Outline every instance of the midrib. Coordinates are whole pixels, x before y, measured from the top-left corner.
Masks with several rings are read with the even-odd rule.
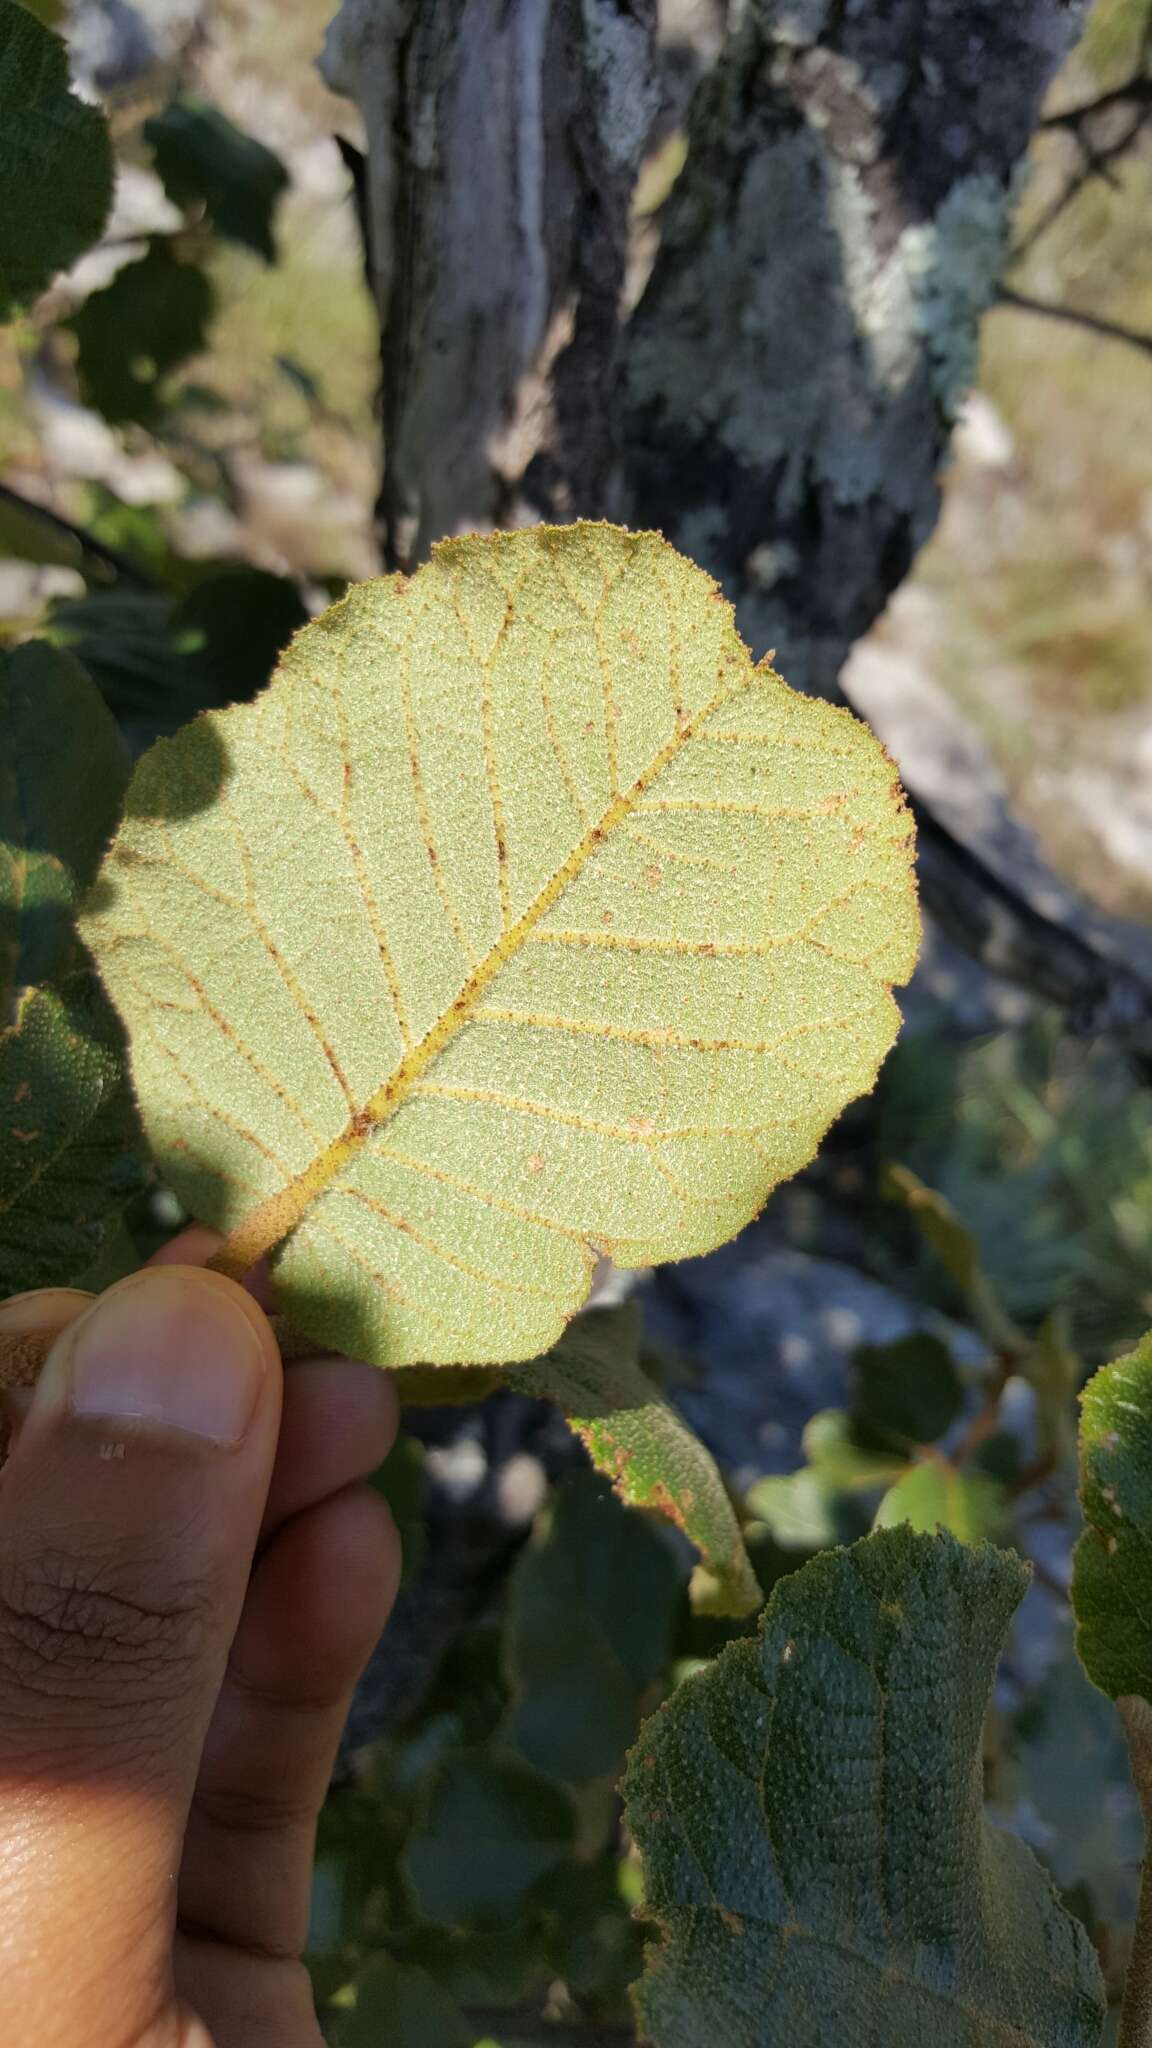
[[[628,790],[614,798],[596,824],[591,826],[529,906],[479,962],[449,1008],[344,1127],[343,1131],[298,1175],[258,1205],[232,1231],[210,1263],[213,1269],[238,1279],[292,1232],[316,1199],[342,1174],[372,1136],[394,1115],[415,1084],[470,1018],[478,999],[536,925],[571,885],[591,857],[701,727],[721,706],[757,680],[758,669],[743,664],[739,680],[726,686],[693,717],[680,726]]]

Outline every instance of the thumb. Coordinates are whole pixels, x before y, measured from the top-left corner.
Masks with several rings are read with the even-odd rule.
[[[171,1944],[183,1833],[204,1739],[242,1606],[275,1454],[281,1399],[281,1361],[266,1317],[240,1286],[199,1267],[148,1268],[108,1290],[57,1338],[0,1481],[0,1932],[5,2008],[19,2015],[18,2037],[52,2048],[83,2040],[164,2048],[180,2038],[171,1985]]]

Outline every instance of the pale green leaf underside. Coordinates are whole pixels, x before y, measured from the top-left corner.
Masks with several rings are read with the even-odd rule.
[[[897,1527],[816,1559],[776,1587],[759,1641],[741,1641],[683,1686],[643,1730],[624,1783],[629,1824],[644,1858],[648,1909],[661,1927],[636,1996],[644,2034],[666,2048],[840,2048],[1098,2048],[1104,2013],[1100,1974],[1086,1932],[1062,1907],[1046,1874],[1018,1840],[987,1825],[982,1815],[981,1726],[998,1650],[1027,1578],[1018,1559]]]
[[[233,1268],[287,1237],[277,1272],[282,1308],[310,1335],[384,1364],[500,1361],[544,1352],[585,1297],[596,1249],[629,1266],[706,1251],[735,1232],[813,1152],[833,1116],[871,1083],[898,1025],[890,987],[911,972],[917,936],[909,825],[890,763],[865,727],[753,666],[715,585],[656,536],[580,526],[445,542],[416,577],[362,585],[295,640],[257,703],[200,719],[144,758],[85,930],[131,1033],[134,1078],[161,1168],[193,1213],[233,1234]]]
[[[1096,1373],[1083,1392],[1080,1431],[1081,1500],[1086,1527],[1074,1551],[1072,1598],[1077,1624],[1076,1649],[1091,1680],[1113,1699],[1135,1694],[1152,1703],[1152,1337],[1149,1333],[1135,1350]]]

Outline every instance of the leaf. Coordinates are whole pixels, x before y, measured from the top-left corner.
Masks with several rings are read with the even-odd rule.
[[[50,620],[53,639],[72,649],[84,663],[108,705],[138,750],[202,711],[250,699],[265,686],[282,650],[308,616],[292,581],[258,569],[231,568],[206,577],[179,601],[164,593],[109,591],[56,603]]]
[[[53,979],[74,965],[74,915],[78,902],[92,882],[104,848],[118,820],[128,775],[128,758],[115,726],[81,667],[69,656],[40,641],[0,653],[0,1028],[12,1021],[19,992]]]
[[[885,1192],[907,1208],[922,1237],[938,1257],[958,1291],[963,1295],[975,1322],[991,1348],[1013,1355],[1027,1350],[1027,1341],[1005,1312],[982,1266],[979,1243],[944,1196],[927,1185],[908,1167],[890,1163],[883,1176]]]
[[[1064,1893],[1081,1884],[1090,1889],[1095,1917],[1110,1926],[1130,1926],[1135,1913],[1143,1830],[1120,1717],[1086,1677],[1070,1646],[1019,1715],[1020,1791],[1042,1831],[1044,1858]]]
[[[895,1528],[817,1558],[775,1588],[759,1640],[740,1640],[680,1689],[643,1731],[625,1782],[626,1815],[646,1867],[647,1909],[662,1930],[635,1996],[643,2030],[666,2048],[772,2048],[842,2042],[865,2048],[1096,2048],[1105,2012],[1099,1972],[1085,1930],[1063,1910],[1047,1877],[1020,1841],[987,1825],[982,1814],[981,1730],[998,1650],[1027,1580],[1024,1565],[1006,1554]]]
[[[0,0],[0,321],[29,302],[100,237],[112,200],[113,166],[107,125],[100,110],[81,101],[69,90],[67,50],[61,39],[14,0]]]
[[[1086,1527],[1073,1552],[1072,1602],[1077,1622],[1076,1648],[1091,1681],[1113,1699],[1134,1695],[1152,1703],[1152,1332],[1132,1352],[1096,1373],[1083,1390],[1080,1435],[1081,1501]]]
[[[408,1874],[418,1911],[425,1918],[448,1925],[501,1923],[516,1909],[533,1887],[571,1852],[575,1820],[567,1798],[547,1779],[517,1760],[463,1751],[446,1759],[434,1778],[423,1817],[409,1840],[406,1857]]]
[[[213,288],[203,270],[179,258],[165,237],[154,237],[145,256],[119,270],[110,284],[90,296],[68,322],[78,341],[77,371],[82,397],[112,422],[154,426],[160,414],[162,381],[180,364],[203,348],[215,304]]]
[[[190,1212],[232,1234],[219,1263],[236,1272],[287,1238],[275,1272],[280,1303],[293,1324],[323,1343],[384,1364],[500,1363],[545,1352],[585,1298],[597,1249],[630,1267],[704,1251],[735,1232],[812,1153],[833,1115],[871,1082],[899,1023],[889,984],[911,970],[917,931],[908,825],[890,764],[866,728],[751,664],[715,585],[656,537],[589,525],[444,542],[416,577],[363,585],[293,640],[272,686],[255,704],[202,718],[142,760],[84,930],[131,1033],[134,1079],[161,1168]]]
[[[864,1534],[872,1517],[866,1496],[875,1497],[901,1477],[907,1468],[905,1457],[859,1442],[851,1418],[841,1410],[824,1410],[811,1417],[801,1439],[807,1463],[790,1474],[768,1476],[756,1482],[747,1495],[747,1510],[768,1528],[776,1542],[784,1549],[819,1550]]]
[[[710,1453],[643,1371],[638,1355],[641,1321],[639,1306],[632,1301],[612,1309],[594,1309],[577,1318],[544,1358],[511,1371],[506,1381],[522,1393],[556,1401],[599,1470],[608,1476],[625,1504],[657,1511],[672,1519],[698,1550],[709,1584],[696,1590],[696,1605],[717,1614],[744,1615],[761,1605],[761,1589],[747,1557],[735,1511]]]
[[[338,2048],[474,2048],[477,2033],[467,2022],[456,2000],[424,1970],[414,1965],[399,1962],[386,1954],[375,1955],[356,1979],[354,2011],[340,2022],[336,2037]]]
[[[69,656],[35,641],[0,656],[0,1294],[78,1281],[101,1256],[126,1202],[139,1186],[138,1134],[125,1079],[122,1030],[75,944],[73,913],[117,818],[127,777],[127,757],[113,722],[83,671]]]
[[[85,976],[66,994],[49,989],[28,990],[19,998],[13,1021],[0,1031],[0,1297],[37,1287],[78,1284],[100,1252],[126,1204],[142,1183],[136,1129],[126,1084],[120,1035],[106,1005]]]
[[[555,1494],[545,1534],[522,1553],[510,1583],[504,1649],[513,1701],[505,1733],[527,1762],[545,1773],[575,1786],[621,1771],[626,1749],[634,1741],[647,1694],[671,1666],[673,1632],[685,1576],[665,1538],[646,1518],[623,1509],[602,1477],[578,1472]]]
[[[931,1534],[938,1526],[947,1530],[961,1542],[971,1544],[1003,1535],[1006,1516],[1003,1488],[987,1475],[963,1473],[945,1458],[933,1456],[913,1465],[886,1493],[877,1510],[873,1527],[884,1530],[905,1523],[917,1531]]]
[[[271,221],[279,200],[288,183],[288,175],[278,155],[236,127],[217,109],[195,98],[173,103],[160,115],[145,122],[144,133],[153,150],[155,167],[169,198],[182,209],[201,202],[216,233],[248,247],[270,264],[277,259]]]
[[[931,1445],[940,1439],[962,1412],[964,1395],[962,1380],[948,1347],[938,1338],[926,1332],[915,1332],[884,1345],[859,1347],[855,1354],[856,1390],[852,1421],[860,1438],[907,1451],[912,1445]]]

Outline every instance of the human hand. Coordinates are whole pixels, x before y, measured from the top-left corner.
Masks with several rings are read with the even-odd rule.
[[[4,2039],[28,2048],[318,2048],[321,2041],[304,1964],[314,1832],[353,1685],[391,1610],[399,1575],[399,1543],[385,1504],[362,1482],[388,1452],[396,1431],[396,1398],[387,1374],[340,1359],[304,1360],[285,1369],[264,1312],[250,1293],[203,1267],[218,1240],[197,1226],[97,1300],[71,1290],[45,1290],[0,1304],[0,1336],[59,1332],[34,1394],[10,1396],[16,1426],[0,1482],[0,2000]]]

